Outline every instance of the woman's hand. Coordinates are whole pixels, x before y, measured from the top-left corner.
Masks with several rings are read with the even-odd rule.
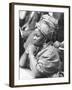
[[[54,47],[59,48],[60,46],[60,42],[59,41],[55,41],[54,43]]]
[[[34,45],[30,44],[30,46],[29,44],[26,50],[26,53],[30,54],[31,52],[33,54],[36,49]]]
[[[28,46],[29,50],[29,53],[34,53],[35,49],[36,50],[35,46],[31,44],[31,45]]]

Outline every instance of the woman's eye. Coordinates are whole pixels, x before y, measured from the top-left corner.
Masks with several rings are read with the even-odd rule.
[[[40,36],[36,34],[36,37],[40,37]]]

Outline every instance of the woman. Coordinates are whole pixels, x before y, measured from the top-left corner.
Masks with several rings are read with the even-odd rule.
[[[46,15],[43,15],[40,21],[36,24],[36,28],[34,33],[33,34],[33,43],[31,43],[26,47],[25,51],[20,60],[20,65],[21,67],[26,65],[25,62],[26,60],[29,60],[29,68],[32,73],[33,73],[33,77],[36,78],[51,77],[55,76],[53,75],[59,72],[60,66],[60,60],[58,52],[58,49],[53,46],[52,37],[53,39],[53,34],[55,31],[56,26],[58,23],[58,22],[54,17]],[[45,42],[48,41],[47,43]],[[28,59],[27,58],[28,56]]]

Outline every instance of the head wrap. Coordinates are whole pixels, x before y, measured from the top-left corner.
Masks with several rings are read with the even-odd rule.
[[[43,14],[39,22],[36,24],[38,28],[40,28],[39,30],[40,30],[42,34],[46,37],[50,34],[51,34],[53,33],[55,29],[58,24],[58,20],[53,17],[54,16],[50,16],[47,14],[44,15]],[[49,27],[44,29],[45,30],[41,29],[41,27],[41,23],[44,23]],[[51,36],[53,35],[49,35]]]

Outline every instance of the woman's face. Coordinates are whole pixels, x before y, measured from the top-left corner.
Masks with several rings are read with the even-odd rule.
[[[43,35],[40,30],[41,29],[45,30],[44,29],[43,24],[41,28],[41,25],[39,29],[39,27],[36,27],[34,37],[33,38],[35,42],[33,43],[36,45],[42,45],[44,43],[45,39]]]
[[[43,36],[39,30],[38,28],[36,29],[35,30],[34,38],[32,39],[36,40],[40,40],[44,37]]]

